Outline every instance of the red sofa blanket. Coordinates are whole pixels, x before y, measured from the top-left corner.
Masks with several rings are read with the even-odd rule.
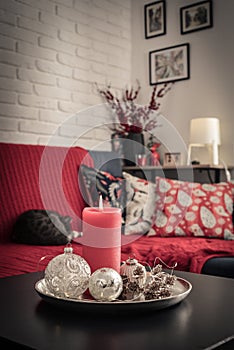
[[[122,247],[122,257],[124,260],[129,256],[134,256],[143,263],[149,264],[152,268],[156,263],[160,263],[156,258],[158,257],[164,261],[168,266],[174,266],[176,262],[177,264],[176,270],[189,271],[195,273],[201,273],[203,266],[208,259],[215,257],[234,256],[234,241],[227,241],[219,239],[213,239],[193,237],[146,237],[144,236],[129,244]]]
[[[233,242],[221,240],[189,237],[179,238],[143,237],[138,238],[135,242],[122,246],[122,251],[121,258],[123,262],[130,257],[134,257],[143,264],[153,267],[157,263],[161,262],[155,258],[160,257],[167,265],[172,266],[177,263],[176,270],[185,271],[189,271],[195,273],[201,273],[202,268],[207,260],[213,257],[234,256],[234,246]],[[0,277],[3,277],[31,272],[43,271],[47,265],[50,259],[59,254],[63,254],[64,246],[30,246],[23,244],[11,243],[9,242],[4,244],[0,245]],[[82,245],[77,243],[72,244],[75,253],[82,256]]]

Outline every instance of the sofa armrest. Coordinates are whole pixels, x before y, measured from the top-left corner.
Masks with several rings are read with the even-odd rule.
[[[122,160],[119,155],[118,153],[110,151],[99,151],[89,150],[89,154],[90,154],[92,158],[94,163],[94,167],[100,170],[108,172],[112,174],[113,176],[120,177],[122,176]]]
[[[207,260],[202,269],[202,274],[212,275],[224,277],[234,278],[234,257],[215,257],[208,260]]]

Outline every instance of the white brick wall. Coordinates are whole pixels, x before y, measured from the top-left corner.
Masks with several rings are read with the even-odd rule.
[[[109,83],[118,90],[131,81],[131,0],[0,0],[0,142],[8,142],[38,144],[52,143],[58,145],[74,144],[89,148],[93,147],[109,138],[109,133],[106,128],[99,127],[102,122],[101,112],[95,114],[95,109],[103,103],[95,88],[95,82],[100,86]],[[85,111],[93,106],[91,110]]]

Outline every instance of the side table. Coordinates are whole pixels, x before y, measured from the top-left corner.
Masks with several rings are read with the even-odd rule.
[[[158,349],[169,350],[212,350],[214,345],[225,339],[230,339],[234,334],[234,300],[233,296],[234,286],[234,279],[188,273],[176,271],[176,275],[185,279],[191,283],[193,287],[191,293],[181,303],[166,309],[149,312],[120,314],[116,312],[108,314],[102,313],[74,312],[70,309],[62,308],[50,304],[41,299],[34,289],[35,282],[43,277],[41,273],[33,273],[0,279],[0,307],[1,311],[0,328],[0,344],[3,349],[13,348],[18,349],[62,350],[67,349],[92,350],[97,349],[110,350],[154,350]],[[233,349],[233,342],[229,342],[217,349]]]

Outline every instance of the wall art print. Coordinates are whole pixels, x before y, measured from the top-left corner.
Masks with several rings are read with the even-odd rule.
[[[158,1],[147,4],[144,6],[145,26],[145,38],[147,39],[158,36],[166,34],[166,9],[165,2],[164,0],[162,1]]]
[[[190,78],[190,63],[189,61],[190,47],[189,43],[184,43],[184,44],[163,48],[149,52],[149,75],[150,85],[153,85],[178,81],[188,79]]]
[[[203,1],[196,3],[180,8],[180,20],[181,34],[185,34],[204,29],[211,28],[213,25],[213,20],[212,1],[210,0],[208,1]]]

